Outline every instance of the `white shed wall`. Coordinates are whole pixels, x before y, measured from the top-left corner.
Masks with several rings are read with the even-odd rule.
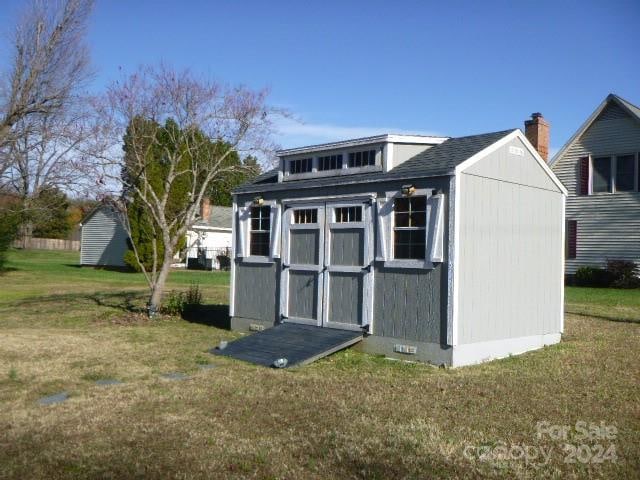
[[[460,193],[457,213],[460,217],[459,225],[458,276],[458,344],[467,344],[504,339],[514,339],[558,333],[562,330],[563,304],[563,194],[527,150],[523,156],[509,153],[509,146],[521,147],[522,143],[517,138],[460,174]]]
[[[80,265],[106,266],[123,267],[126,265],[124,261],[124,255],[127,249],[127,240],[128,236],[117,217],[117,215],[108,208],[104,207],[99,209],[83,223],[81,233],[81,248]]]

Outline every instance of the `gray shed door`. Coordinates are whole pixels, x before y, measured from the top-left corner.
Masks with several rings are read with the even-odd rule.
[[[371,313],[373,274],[371,263],[373,258],[371,204],[367,199],[335,202],[317,203],[296,203],[288,206],[284,212],[283,231],[284,246],[283,259],[281,314],[289,322],[354,330],[359,330],[366,325],[370,325]]]

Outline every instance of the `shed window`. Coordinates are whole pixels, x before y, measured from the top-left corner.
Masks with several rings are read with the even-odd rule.
[[[318,159],[318,170],[324,171],[329,170],[342,169],[343,163],[343,154],[338,154],[334,155],[320,156]]]
[[[294,217],[294,224],[308,224],[317,223],[317,209],[298,209],[293,211]]]
[[[364,151],[353,152],[349,153],[348,162],[348,166],[349,168],[369,166],[374,166],[375,162],[376,150],[368,150]]]
[[[592,160],[593,171],[592,174],[592,193],[608,193],[612,191],[612,172],[611,157],[597,157]]]
[[[616,176],[615,187],[616,191],[634,191],[635,173],[635,155],[623,155],[616,157]]]
[[[415,197],[408,197],[396,198],[394,201],[394,226],[393,231],[394,239],[393,243],[394,247],[394,259],[425,259],[426,221],[426,196],[417,196]]]
[[[334,209],[335,217],[335,222],[338,223],[362,222],[362,206],[355,206],[353,207],[339,207]]]
[[[312,158],[305,158],[301,159],[290,160],[289,165],[289,173],[292,174],[306,173],[312,171]]]
[[[251,207],[250,249],[250,255],[255,256],[269,256],[270,236],[270,218],[271,206],[260,206],[258,207]]]

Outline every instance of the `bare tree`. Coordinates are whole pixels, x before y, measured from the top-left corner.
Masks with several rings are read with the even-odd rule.
[[[188,71],[176,72],[164,66],[153,68],[143,68],[123,81],[115,84],[109,89],[101,111],[102,125],[111,125],[111,138],[121,144],[123,137],[127,136],[127,152],[114,160],[107,154],[103,159],[103,174],[100,178],[101,184],[112,184],[116,180],[123,179],[122,194],[117,204],[123,215],[123,223],[131,236],[131,227],[127,220],[133,197],[138,199],[149,222],[148,234],[153,237],[153,265],[147,269],[141,261],[134,241],[133,251],[150,287],[149,312],[152,316],[160,307],[165,284],[177,246],[197,218],[203,197],[212,181],[220,176],[245,167],[236,164],[230,165],[225,160],[234,152],[253,152],[270,148],[271,115],[275,112],[266,106],[266,91],[253,91],[244,87],[227,87],[216,82],[199,79]],[[171,193],[180,182],[189,190],[183,202],[171,201]],[[162,165],[162,181],[150,173],[158,164]],[[163,245],[162,251],[158,246],[160,240]]]
[[[26,141],[24,136],[34,136],[33,128],[40,123],[32,121],[38,116],[49,118],[54,117],[73,100],[90,75],[88,50],[83,42],[88,18],[94,0],[32,0],[19,21],[13,39],[13,52],[12,61],[0,84],[0,177],[12,166],[16,158],[15,151]]]

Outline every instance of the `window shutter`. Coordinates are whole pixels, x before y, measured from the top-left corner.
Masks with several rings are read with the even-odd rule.
[[[276,204],[272,205],[270,215],[270,255],[271,259],[280,257],[281,220],[281,206]]]
[[[589,157],[581,157],[579,160],[579,195],[589,195]]]
[[[567,220],[567,229],[566,233],[567,237],[567,250],[566,254],[568,259],[575,259],[577,254],[577,220]]]
[[[428,222],[426,232],[427,238],[425,243],[426,251],[425,258],[434,263],[439,262],[443,262],[444,256],[443,250],[444,232],[444,194],[438,194],[428,198],[427,202]]]
[[[391,259],[391,245],[392,241],[391,222],[391,217],[393,209],[393,199],[381,198],[376,200],[377,212],[377,227],[376,250],[376,261],[383,261]]]
[[[237,235],[236,256],[240,258],[249,256],[249,230],[251,211],[250,207],[240,207],[238,210]]]

